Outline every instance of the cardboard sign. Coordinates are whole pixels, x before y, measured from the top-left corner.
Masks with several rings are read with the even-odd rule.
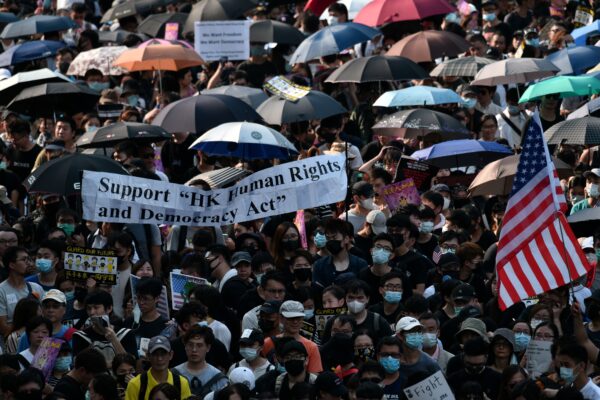
[[[194,25],[195,43],[195,49],[205,61],[217,61],[226,56],[230,60],[245,60],[249,58],[250,54],[250,29],[251,21],[245,20],[230,20],[226,21],[196,21]]]
[[[275,76],[265,83],[262,87],[271,93],[284,99],[290,101],[295,102],[307,95],[310,91],[310,87],[303,86],[295,84],[288,79],[283,76]]]
[[[531,340],[526,351],[527,362],[526,369],[532,378],[536,378],[548,371],[552,362],[552,356],[551,351],[552,341]]]
[[[43,340],[35,354],[31,364],[31,367],[38,369],[42,372],[46,381],[47,381],[54,367],[60,351],[63,341],[64,340],[48,337]]]
[[[409,204],[420,205],[421,203],[420,196],[412,178],[409,178],[402,181],[383,187],[382,194],[391,212],[394,213],[399,208]]]
[[[411,400],[454,400],[455,398],[441,370],[432,375],[420,382],[405,389],[404,392],[407,398]]]
[[[209,285],[209,283],[206,279],[180,274],[182,273],[171,272],[170,275],[171,297],[173,310],[177,310],[181,308],[183,304],[189,300],[189,296],[191,292],[195,287],[203,285]]]
[[[417,189],[421,192],[428,190],[430,188],[431,180],[438,173],[438,168],[429,164],[419,161],[406,158],[402,158],[398,164],[396,172],[395,182],[407,179],[412,178]]]
[[[347,311],[346,307],[337,307],[339,308],[321,309],[315,309],[315,321],[316,329],[320,337],[322,337],[326,325],[328,320],[333,317],[337,315],[345,314]]]
[[[68,246],[64,254],[64,267],[67,279],[81,281],[85,281],[89,278],[93,278],[98,284],[113,285],[117,285],[117,257],[114,251],[110,250],[105,250]]]
[[[170,22],[165,24],[165,32],[164,39],[166,40],[173,41],[178,40],[179,30],[179,23],[174,22]]]

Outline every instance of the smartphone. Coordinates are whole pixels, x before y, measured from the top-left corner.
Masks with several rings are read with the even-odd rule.
[[[96,331],[102,334],[106,331],[106,326],[107,328],[106,322],[101,318],[103,317],[95,316],[91,316],[90,319],[92,325]]]
[[[222,64],[224,64],[228,62],[228,57],[226,56],[222,56],[224,57],[221,57],[219,62]]]
[[[228,234],[222,234],[223,238],[223,241],[226,242],[229,237]]]

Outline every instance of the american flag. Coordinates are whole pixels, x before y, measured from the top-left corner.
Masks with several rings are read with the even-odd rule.
[[[157,310],[162,317],[168,320],[170,319],[169,312],[168,298],[166,286],[163,285],[159,300],[157,304]],[[136,300],[136,293],[137,285],[141,278],[134,275],[130,275],[130,284],[132,292],[132,299],[135,306]]]
[[[545,143],[538,114],[531,121],[523,143],[523,148],[505,215],[499,241],[496,259],[500,308],[504,310],[520,300],[560,287],[585,274],[589,267],[586,259],[563,214],[566,208],[566,200]]]
[[[432,261],[436,264],[438,264],[440,259],[443,254],[443,252],[440,246],[436,246],[433,251],[432,256]]]
[[[180,274],[182,273],[170,272],[170,278],[171,292],[172,308],[175,310],[179,310],[188,299],[191,291],[194,287],[202,285],[209,285],[209,283],[206,279]]]

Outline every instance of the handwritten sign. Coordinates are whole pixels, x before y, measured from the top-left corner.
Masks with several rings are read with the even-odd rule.
[[[98,284],[116,285],[117,281],[117,257],[114,251],[110,250],[105,250],[68,246],[64,254],[64,267],[67,279],[79,281],[85,281],[89,278],[95,279]]]
[[[384,198],[387,203],[390,210],[394,212],[399,208],[409,204],[418,205],[421,203],[419,194],[412,178],[408,178],[399,182],[383,187],[382,192]]]
[[[226,21],[196,21],[194,26],[195,40],[195,49],[205,61],[217,61],[226,56],[229,60],[245,60],[249,58],[250,48],[250,35],[249,33],[251,21],[245,20],[241,21],[230,20]]]
[[[410,400],[454,400],[455,398],[442,372],[439,371],[420,382],[405,389],[404,390],[405,395]]]
[[[526,351],[527,362],[526,369],[533,378],[536,378],[549,370],[552,362],[552,357],[551,350],[552,342],[550,341],[531,340]]]

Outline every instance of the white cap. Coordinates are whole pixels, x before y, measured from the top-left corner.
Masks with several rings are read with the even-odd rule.
[[[43,302],[47,300],[53,300],[61,304],[62,304],[66,305],[67,303],[65,294],[61,291],[57,289],[50,289],[49,291],[45,293],[42,299],[42,303]]]
[[[397,322],[396,327],[396,332],[409,331],[418,326],[422,327],[422,324],[416,319],[412,317],[403,317]]]
[[[254,390],[255,384],[255,377],[253,372],[249,368],[243,367],[237,367],[232,370],[229,374],[229,379],[231,384],[241,383],[248,387],[250,390]]]
[[[387,233],[386,218],[385,214],[379,210],[372,210],[367,214],[366,218],[366,222],[370,224],[376,236],[377,235],[383,233]]]
[[[292,318],[303,317],[305,316],[303,304],[297,301],[289,300],[283,303],[280,308],[280,314],[285,318]]]
[[[580,238],[580,242],[582,250],[583,249],[594,249],[594,238],[592,237],[588,237],[584,238]]]

